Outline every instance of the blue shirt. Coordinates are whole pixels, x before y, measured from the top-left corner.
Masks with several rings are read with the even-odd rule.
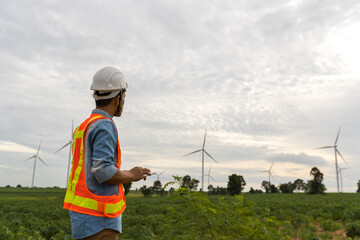
[[[86,185],[91,192],[97,195],[105,196],[118,194],[118,184],[107,184],[106,181],[110,179],[116,173],[118,164],[117,133],[116,127],[109,114],[102,110],[94,109],[91,114],[100,114],[110,119],[101,119],[94,122],[89,125],[85,136],[85,173]],[[122,232],[121,216],[115,218],[99,217],[70,211],[72,235],[75,239],[81,239],[95,234],[106,228],[116,230],[114,231]]]

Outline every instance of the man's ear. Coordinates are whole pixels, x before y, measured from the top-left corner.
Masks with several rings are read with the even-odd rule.
[[[116,106],[118,106],[120,102],[120,96],[118,95],[114,98],[114,102]]]

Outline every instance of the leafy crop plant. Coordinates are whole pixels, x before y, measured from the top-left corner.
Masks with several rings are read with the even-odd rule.
[[[167,184],[164,186],[173,185],[178,185],[177,191],[173,196],[173,205],[168,208],[171,213],[166,221],[165,226],[166,231],[161,239],[220,239],[218,240],[227,239],[238,239],[247,240],[259,239],[270,240],[281,239],[281,235],[279,230],[280,222],[273,217],[269,215],[269,211],[264,211],[260,214],[255,213],[254,208],[254,204],[249,202],[245,204],[242,195],[237,195],[230,201],[225,201],[224,198],[218,198],[217,201],[210,201],[207,195],[202,192],[194,192],[185,187],[181,187],[182,178],[174,175],[174,181]]]

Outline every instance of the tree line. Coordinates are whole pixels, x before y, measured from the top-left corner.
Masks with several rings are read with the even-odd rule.
[[[317,167],[313,167],[310,172],[310,176],[312,176],[312,179],[306,182],[301,179],[297,179],[293,182],[283,183],[276,186],[268,181],[263,181],[261,185],[261,189],[254,189],[251,187],[248,193],[252,194],[261,193],[285,193],[304,192],[308,194],[325,194],[326,188],[323,183],[324,175]],[[229,194],[233,196],[242,193],[246,185],[246,181],[242,175],[234,174],[228,175],[227,187],[215,187],[209,184],[207,194],[212,195],[224,195]],[[167,192],[163,187],[160,181],[156,180],[153,184],[154,185],[149,187],[145,185],[139,189],[142,194],[146,197],[151,195],[164,196],[170,193],[170,194],[174,192],[174,188],[170,188]],[[182,177],[181,187],[186,188],[190,191],[198,191],[199,180],[195,179],[188,175]],[[129,191],[131,184],[128,186],[124,185],[126,194]],[[360,179],[357,184],[358,187],[357,192],[360,193]]]
[[[297,179],[293,182],[283,183],[276,186],[268,181],[263,181],[261,185],[261,189],[254,189],[251,187],[248,193],[252,194],[261,193],[285,193],[304,192],[310,194],[321,194],[325,193],[326,189],[325,185],[323,183],[324,175],[317,167],[313,167],[310,172],[310,176],[314,178],[306,182],[301,179]],[[225,194],[236,195],[242,193],[246,184],[246,182],[243,176],[236,174],[228,175],[227,187],[214,187],[213,185],[209,185],[207,191],[208,195],[227,195]],[[146,197],[155,194],[158,196],[163,196],[169,193],[173,193],[175,189],[171,188],[166,192],[159,180],[155,180],[153,184],[154,185],[149,187],[145,185],[138,190]],[[182,177],[181,188],[186,188],[190,191],[198,191],[199,180],[192,178],[188,174],[187,176]],[[130,191],[131,183],[127,184],[123,184],[126,195]],[[360,193],[360,179],[357,184],[357,193]],[[15,188],[23,188],[19,183]],[[4,187],[10,188],[12,186],[8,185]],[[52,188],[60,188],[56,186]]]

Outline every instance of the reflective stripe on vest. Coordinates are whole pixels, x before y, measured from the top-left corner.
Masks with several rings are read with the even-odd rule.
[[[101,196],[91,193],[86,186],[84,160],[85,153],[84,148],[84,135],[88,125],[92,122],[103,118],[107,118],[99,114],[92,114],[89,118],[82,123],[74,132],[72,150],[73,156],[71,173],[69,176],[68,184],[64,202],[64,208],[77,212],[90,215],[104,217],[108,217],[112,218],[120,216],[126,207],[126,201],[124,196],[124,192],[122,184],[119,185],[119,194],[110,196]],[[117,147],[118,149],[118,169],[120,169],[121,163],[121,152],[118,141]]]

